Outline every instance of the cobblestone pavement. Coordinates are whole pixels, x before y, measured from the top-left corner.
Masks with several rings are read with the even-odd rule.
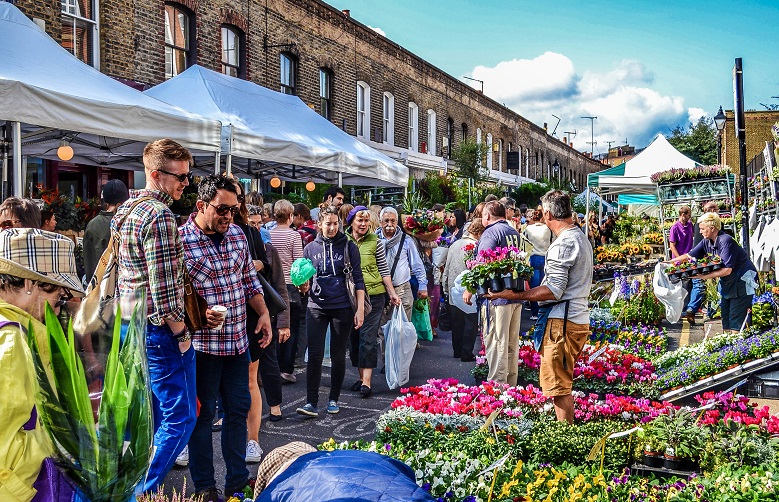
[[[323,410],[330,381],[329,367],[323,368],[322,386],[320,390],[320,417],[310,420],[296,414],[296,408],[306,403],[305,369],[296,369],[297,383],[283,386],[283,420],[273,423],[267,420],[269,409],[265,408],[260,435],[260,444],[265,452],[294,440],[301,440],[315,445],[332,438],[338,441],[370,440],[374,437],[376,419],[390,408],[391,402],[400,395],[398,389],[390,390],[383,375],[377,372],[373,376],[373,395],[367,399],[362,399],[359,393],[350,391],[349,387],[357,378],[357,370],[351,367],[347,357],[347,372],[339,405],[341,409],[340,414],[330,415]],[[431,378],[455,378],[466,384],[474,384],[475,380],[470,372],[475,363],[465,363],[453,357],[450,332],[442,332],[431,342],[421,341],[412,361],[409,385],[421,385]],[[672,349],[702,340],[710,324],[712,335],[721,331],[720,321],[704,322],[700,314],[695,325],[691,326],[685,321],[674,325],[664,322],[670,337],[669,345]],[[165,491],[169,493],[173,489],[180,491],[189,473],[187,468],[175,467],[166,479]],[[217,485],[222,488],[225,473],[219,440],[220,434],[215,432],[213,436]],[[523,310],[522,331],[527,330],[532,324],[529,310]],[[258,464],[250,464],[250,473],[255,474]],[[187,492],[192,493],[192,484],[188,482]]]

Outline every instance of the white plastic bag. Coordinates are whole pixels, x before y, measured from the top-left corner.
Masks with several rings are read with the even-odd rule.
[[[402,306],[396,306],[390,320],[383,327],[385,343],[385,372],[387,383],[390,389],[398,388],[409,381],[409,368],[417,345],[417,334],[413,323],[409,321]]]
[[[465,270],[454,279],[454,285],[450,290],[450,297],[453,305],[462,311],[467,314],[476,313],[477,310],[475,298],[471,305],[467,305],[463,300],[462,296],[466,288],[461,285],[462,278],[467,271]]]
[[[681,281],[675,284],[671,283],[665,272],[669,265],[661,262],[656,265],[653,280],[653,289],[655,295],[665,307],[666,311],[666,319],[672,323],[677,323],[681,317],[683,312],[684,303],[688,293],[684,288]]]

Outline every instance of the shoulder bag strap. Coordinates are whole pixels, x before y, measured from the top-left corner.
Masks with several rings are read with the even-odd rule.
[[[404,242],[407,234],[403,231],[400,242],[398,246],[398,250],[396,253],[390,274],[390,277],[394,276],[396,268],[398,264],[401,253],[403,250]]]

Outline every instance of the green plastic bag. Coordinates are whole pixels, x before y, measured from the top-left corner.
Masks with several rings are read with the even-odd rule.
[[[411,321],[416,329],[418,338],[419,340],[433,341],[433,335],[429,312],[429,299],[418,299],[413,304]]]
[[[316,270],[309,258],[298,258],[292,264],[290,272],[291,280],[294,285],[299,287],[310,279],[316,274]]]

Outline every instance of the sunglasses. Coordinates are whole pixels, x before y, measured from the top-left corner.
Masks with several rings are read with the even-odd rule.
[[[6,229],[14,227],[15,224],[18,224],[22,222],[19,220],[15,220],[9,219],[7,220],[3,220],[0,224],[0,229]]]
[[[179,182],[182,183],[186,180],[191,177],[191,172],[180,174],[173,173],[162,169],[157,169],[156,171],[170,176],[174,178]]]
[[[225,216],[229,212],[233,216],[239,212],[240,208],[235,206],[221,205],[217,206],[212,204],[208,201],[208,205],[215,208],[215,212],[220,216]]]
[[[57,307],[62,307],[69,301],[74,298],[70,290],[68,289],[64,289],[64,292],[59,298],[55,305]]]

